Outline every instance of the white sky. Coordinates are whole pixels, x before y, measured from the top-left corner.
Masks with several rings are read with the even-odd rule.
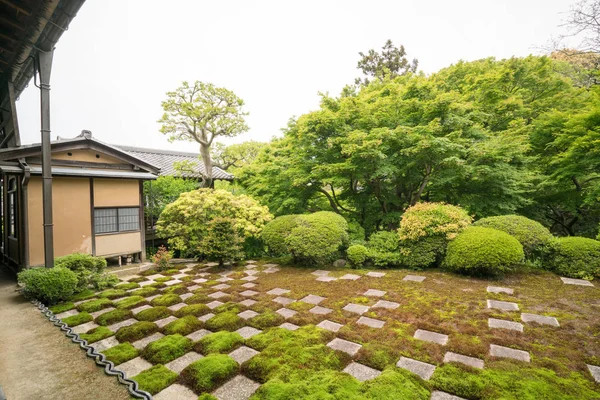
[[[358,52],[381,47],[389,37],[396,45],[404,44],[410,58],[418,58],[420,69],[429,74],[460,60],[473,60],[491,56],[502,58],[540,53],[539,48],[560,32],[559,26],[571,4],[568,0],[497,0],[347,1],[319,0],[292,1],[87,0],[56,48],[51,83],[51,126],[53,140],[58,136],[73,137],[83,129],[92,130],[95,137],[108,143],[179,150],[198,151],[195,143],[168,143],[156,122],[162,114],[161,103],[167,91],[176,89],[183,80],[211,82],[229,89],[245,100],[250,130],[232,141],[258,140],[266,141],[280,132],[290,118],[318,108],[318,91],[337,95],[343,87],[360,74],[356,67]],[[17,102],[22,143],[40,142],[39,92],[31,83]]]

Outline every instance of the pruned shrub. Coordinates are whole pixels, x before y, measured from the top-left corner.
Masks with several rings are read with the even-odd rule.
[[[364,265],[368,258],[368,249],[364,246],[359,244],[355,244],[350,246],[346,251],[348,260],[353,267],[360,267]]]
[[[235,221],[230,218],[225,218],[217,217],[207,223],[207,232],[199,243],[199,248],[200,253],[210,260],[218,261],[220,266],[223,266],[225,261],[234,261],[243,259],[244,255],[243,250],[243,245],[244,241],[235,227]]]
[[[371,235],[367,244],[369,259],[375,267],[383,268],[400,267],[402,260],[401,254],[399,252],[399,244],[400,242],[397,233],[386,231],[378,231]]]
[[[417,241],[404,241],[402,247],[400,248],[401,262],[403,267],[416,270],[420,270],[429,266],[440,264],[446,251],[447,241],[443,236],[434,236],[421,239]]]
[[[23,293],[27,296],[38,300],[47,305],[52,305],[62,301],[68,300],[75,293],[78,283],[77,275],[72,271],[66,268],[59,267],[49,268],[39,268],[33,268],[22,271],[18,274],[18,281],[22,288]]]
[[[276,218],[265,225],[261,233],[261,237],[268,249],[269,256],[283,256],[290,253],[286,244],[286,239],[290,232],[297,226],[299,215],[285,215]]]
[[[567,277],[591,280],[600,277],[600,241],[582,237],[564,237],[556,239],[553,244],[549,253],[547,262],[543,264],[544,268],[555,272],[560,275]]]
[[[549,250],[554,238],[548,229],[538,222],[522,216],[514,215],[504,215],[484,218],[477,221],[472,225],[496,229],[507,233],[514,237],[522,244],[526,257],[530,259],[541,256],[545,251]]]
[[[55,259],[55,267],[61,267],[66,268],[72,271],[76,274],[78,281],[78,289],[82,290],[91,285],[100,290],[113,286],[118,283],[118,279],[109,277],[109,274],[102,274],[107,265],[106,259],[83,253],[74,253],[65,256],[59,257]]]
[[[523,247],[515,238],[504,232],[489,228],[471,227],[466,229],[448,244],[444,265],[450,270],[471,275],[495,275],[512,270],[524,257]]]

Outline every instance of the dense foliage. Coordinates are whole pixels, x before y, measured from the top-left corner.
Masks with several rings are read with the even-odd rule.
[[[18,281],[25,295],[38,300],[47,305],[51,305],[68,299],[75,293],[78,283],[77,275],[72,271],[63,267],[45,268],[42,267],[38,268],[33,268],[22,271],[18,274]]]
[[[104,258],[82,253],[74,253],[65,256],[59,257],[55,259],[55,266],[69,269],[75,273],[78,281],[77,288],[79,291],[87,288],[91,285],[100,290],[113,286],[119,281],[116,276],[104,273],[107,263]]]
[[[143,191],[147,206],[144,209],[145,214],[153,225],[160,215],[166,206],[174,201],[179,197],[181,193],[189,192],[198,188],[199,184],[196,180],[186,179],[180,177],[170,176],[159,176],[155,181],[144,181]]]
[[[368,250],[365,246],[358,244],[350,246],[347,250],[347,256],[348,260],[352,266],[356,267],[360,267],[364,265],[368,258]]]
[[[286,239],[289,234],[298,224],[299,216],[297,215],[285,215],[276,218],[265,225],[265,226],[261,234],[261,237],[268,249],[269,254],[273,256],[282,256],[290,253],[289,252],[286,243]]]
[[[468,227],[452,241],[448,245],[444,263],[445,267],[451,270],[471,275],[495,275],[512,270],[524,257],[523,247],[516,239],[505,232],[490,228],[476,227]]]
[[[235,228],[235,222],[230,218],[222,218],[218,217],[210,221],[207,226],[207,234],[200,240],[199,247],[199,252],[207,257],[206,259],[218,261],[221,266],[227,261],[235,261],[243,258],[243,239]]]
[[[552,249],[547,261],[543,266],[553,271],[562,276],[584,279],[592,279],[600,277],[600,241],[579,237],[566,237],[564,238],[558,238],[552,247]]]

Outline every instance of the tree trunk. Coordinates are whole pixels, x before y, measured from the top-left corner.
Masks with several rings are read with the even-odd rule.
[[[200,150],[201,156],[205,169],[205,174],[202,187],[208,188],[212,187],[213,178],[212,167],[212,162],[210,152],[210,145],[200,144]]]

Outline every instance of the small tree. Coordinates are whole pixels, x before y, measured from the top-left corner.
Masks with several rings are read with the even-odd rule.
[[[367,54],[359,52],[361,58],[356,66],[368,77],[362,78],[357,78],[354,82],[358,85],[368,85],[370,81],[369,77],[381,80],[385,77],[389,77],[393,78],[398,76],[416,72],[418,64],[418,60],[413,58],[412,62],[408,60],[404,46],[397,47],[393,45],[392,41],[388,39],[380,52],[370,49]]]
[[[218,261],[221,267],[225,261],[233,261],[242,259],[244,255],[243,250],[243,240],[236,230],[234,221],[230,218],[224,218],[218,217],[208,223],[206,235],[200,240],[199,244],[198,251],[208,259]]]
[[[239,135],[248,129],[244,117],[249,114],[243,111],[244,101],[228,89],[216,87],[212,84],[197,81],[192,85],[185,81],[173,92],[167,92],[167,100],[162,102],[164,113],[162,117],[158,122],[162,124],[160,131],[169,136],[170,141],[180,140],[197,142],[200,146],[200,153],[205,169],[205,173],[203,187],[211,187],[213,178],[212,171],[212,163],[210,151],[212,143],[216,137],[231,137]]]

